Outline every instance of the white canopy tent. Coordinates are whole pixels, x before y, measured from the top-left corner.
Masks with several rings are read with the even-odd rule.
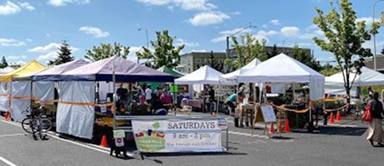
[[[0,69],[0,75],[8,73],[15,70],[14,68],[10,67],[6,67],[2,69]]]
[[[259,59],[256,58],[253,60],[245,66],[233,72],[226,74],[221,75],[220,78],[220,83],[223,84],[238,84],[238,82],[237,77],[242,74],[249,70],[254,68],[258,65],[262,63]]]
[[[197,70],[180,78],[175,80],[175,84],[191,85],[194,84],[219,84],[220,82],[220,75],[222,75],[222,73],[208,66],[203,66]]]
[[[351,84],[353,80],[355,77],[355,81],[353,83],[351,91],[351,95],[356,95],[357,89],[357,87],[364,86],[377,86],[384,85],[384,74],[381,73],[373,70],[366,67],[362,67],[361,70],[361,74],[359,75],[354,74],[356,73],[351,73],[350,76],[350,82]],[[333,75],[325,78],[325,93],[328,94],[333,94],[342,95],[346,94],[344,86],[344,81],[342,72]]]
[[[321,74],[298,61],[284,54],[280,54],[258,65],[254,68],[249,70],[238,76],[238,82],[246,82],[259,83],[257,82],[266,83],[309,83],[310,95],[310,100],[316,100],[324,98],[324,87],[325,77]]]

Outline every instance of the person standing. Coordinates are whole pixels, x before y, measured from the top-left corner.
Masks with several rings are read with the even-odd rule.
[[[384,134],[382,126],[382,121],[384,112],[382,103],[378,100],[379,94],[376,92],[373,93],[373,98],[370,102],[370,107],[371,111],[372,119],[369,123],[368,128],[368,135],[367,140],[372,144],[370,145],[375,146],[374,143],[375,141],[377,144],[377,146],[382,146],[382,142],[384,141]]]
[[[152,95],[153,92],[151,88],[151,85],[147,85],[147,87],[145,91],[145,95],[147,103],[151,103]]]

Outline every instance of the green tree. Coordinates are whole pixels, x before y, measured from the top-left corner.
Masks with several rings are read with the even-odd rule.
[[[149,59],[150,61],[145,63],[146,66],[156,69],[165,66],[169,68],[174,68],[178,65],[180,64],[180,53],[182,49],[184,49],[185,45],[178,46],[176,49],[174,45],[173,46],[174,37],[169,36],[168,30],[165,30],[161,32],[156,32],[157,37],[157,41],[152,41],[150,42],[154,50],[153,52],[148,48],[143,47],[144,52],[137,52],[137,57],[140,59]]]
[[[65,63],[70,62],[74,60],[74,58],[75,57],[71,56],[71,50],[69,45],[66,40],[64,40],[59,49],[58,53],[58,57],[55,59],[51,61],[51,59],[48,63],[48,65],[59,65]]]
[[[299,45],[296,44],[292,50],[292,54],[291,52],[290,57],[291,57],[301,62],[311,68],[317,71],[319,71],[323,68],[322,67],[313,55],[309,52],[305,50],[300,48]]]
[[[105,44],[101,43],[100,46],[93,46],[93,49],[91,50],[86,50],[86,53],[85,58],[90,60],[92,61],[96,61],[114,56],[119,56],[124,58],[127,59],[129,52],[130,47],[126,46],[124,46],[116,42],[113,45],[109,44]]]
[[[208,64],[209,66],[217,70],[218,71],[222,72],[223,71],[224,63],[217,60],[214,55],[213,51],[211,51]]]
[[[278,53],[277,46],[275,43],[273,46],[273,48],[271,52],[267,52],[267,54],[266,54],[268,59],[273,57],[281,53],[279,51]]]
[[[325,64],[322,68],[320,72],[322,74],[325,76],[330,76],[335,74],[341,71],[339,66],[333,66],[329,64]]]
[[[264,39],[260,42],[257,40],[255,38],[252,34],[247,33],[247,34],[241,36],[240,39],[241,43],[238,42],[237,37],[233,36],[232,39],[234,43],[234,45],[233,46],[236,52],[237,56],[236,60],[228,59],[225,60],[225,64],[229,66],[234,70],[238,69],[244,66],[250,62],[254,59],[257,58],[262,61],[266,60],[268,56],[264,54],[266,40]]]
[[[350,95],[350,90],[354,82],[355,78],[350,79],[350,74],[354,72],[358,73],[355,75],[361,74],[361,69],[364,65],[364,58],[371,57],[372,55],[371,51],[362,47],[363,43],[370,40],[372,34],[378,34],[378,29],[382,24],[382,18],[380,22],[372,23],[370,31],[366,29],[365,21],[357,21],[357,16],[352,7],[352,3],[347,0],[342,0],[340,4],[336,4],[339,6],[339,12],[331,1],[332,10],[326,15],[321,9],[315,8],[318,16],[314,17],[313,22],[324,32],[326,39],[315,37],[313,39],[315,43],[325,51],[333,53],[336,61],[341,70],[343,76],[345,89],[347,95]],[[351,102],[348,98],[347,103]]]
[[[3,68],[8,67],[8,64],[6,59],[3,55],[2,59],[2,63],[0,64],[0,68]]]

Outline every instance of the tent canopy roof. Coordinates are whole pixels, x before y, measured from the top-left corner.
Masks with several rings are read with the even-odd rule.
[[[236,83],[237,77],[238,76],[244,73],[249,70],[254,68],[258,65],[262,63],[259,59],[255,58],[255,59],[251,61],[251,62],[239,69],[230,73],[226,74],[220,76],[220,81],[225,84],[226,83]]]
[[[361,74],[359,75],[354,74],[356,73],[351,73],[350,76],[350,82],[351,84],[353,80],[355,76],[356,76],[355,80],[352,86],[371,86],[384,85],[384,74],[381,73],[374,70],[370,69],[366,67],[362,67],[361,70]],[[325,78],[325,81],[326,85],[331,85],[342,86],[344,85],[344,81],[342,71],[331,76]]]
[[[57,80],[58,76],[59,75],[65,72],[75,69],[79,67],[91,63],[82,59],[81,59],[70,62],[69,62],[48,68],[48,69],[34,74],[33,76],[33,80],[38,81],[53,81]]]
[[[314,80],[320,80],[324,81],[324,76],[316,71],[307,66],[300,62],[284,54],[280,54],[268,60],[245,72],[238,77],[239,82],[288,82],[307,83]]]
[[[26,74],[40,70],[44,68],[45,68],[45,66],[34,60],[17,69],[1,76],[0,77],[1,78],[0,81],[4,82],[8,82],[12,81],[12,77],[13,77]]]
[[[133,62],[117,56],[113,56],[99,61],[84,65],[73,70],[68,71],[58,76],[57,80],[64,81],[70,81],[74,80],[79,81],[112,81],[113,65],[117,82],[128,82],[147,81],[170,82],[174,82],[174,77],[166,73],[161,72],[150,68],[145,66],[140,65]]]
[[[44,71],[50,68],[42,68],[44,69],[40,69],[36,71],[25,74],[20,75],[16,76],[15,76],[11,79],[14,81],[29,80],[32,80],[32,78],[34,75]]]
[[[163,66],[158,69],[157,70],[157,71],[161,71],[162,72],[167,73],[175,77],[175,78],[179,78],[185,76],[179,72],[174,70],[174,69],[169,68],[165,66]]]
[[[0,69],[0,75],[3,74],[5,74],[15,70],[14,68],[10,67],[4,67],[6,68]]]
[[[203,66],[197,70],[180,78],[175,80],[175,83],[178,84],[219,84],[219,78],[222,73],[208,66]]]

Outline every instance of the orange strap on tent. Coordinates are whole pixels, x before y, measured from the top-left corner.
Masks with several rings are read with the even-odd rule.
[[[10,96],[10,93],[6,93],[4,94],[0,94],[0,96],[6,96],[6,97]]]
[[[272,102],[270,102],[270,106],[271,105],[276,108],[283,111],[289,111],[297,113],[305,113],[309,111],[309,109],[297,110],[290,109],[288,108],[283,107],[285,106],[280,106],[276,105]]]
[[[325,112],[331,112],[343,109],[348,107],[349,106],[348,102],[347,104],[339,108],[335,109],[324,109]]]
[[[31,98],[27,96],[12,96],[12,98],[22,100],[31,100]]]

